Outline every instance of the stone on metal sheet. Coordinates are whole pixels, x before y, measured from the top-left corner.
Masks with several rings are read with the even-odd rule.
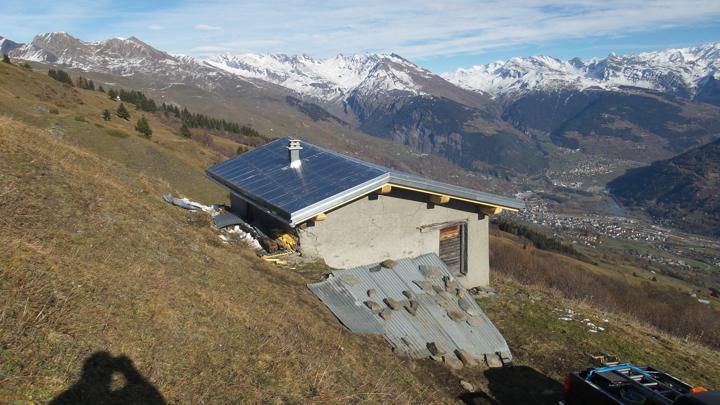
[[[409,304],[405,304],[404,307],[407,311],[409,313],[414,316],[416,315],[418,306],[417,302],[412,300],[407,303]]]
[[[497,354],[486,354],[485,357],[485,362],[488,367],[493,368],[498,368],[503,366],[503,364],[501,360],[498,356]]]
[[[380,263],[381,266],[388,269],[394,269],[397,264],[394,260],[390,259],[386,259]]]
[[[419,267],[419,271],[427,278],[436,278],[441,276],[441,272],[440,270],[437,266],[425,265],[420,265]]]
[[[308,286],[332,311],[344,325],[354,332],[383,334],[397,352],[417,358],[427,357],[430,353],[426,347],[427,342],[434,342],[443,347],[453,358],[455,350],[462,349],[476,359],[485,360],[485,354],[508,353],[505,363],[512,361],[507,344],[490,320],[482,312],[469,294],[458,298],[456,290],[446,292],[442,276],[455,280],[437,254],[427,254],[412,259],[408,258],[397,260],[395,269],[387,269],[375,264],[344,270],[333,271],[333,277]],[[415,317],[411,315],[412,309],[393,311],[381,300],[389,295],[403,307],[412,308],[417,301],[418,309]],[[419,270],[422,265],[435,266],[441,270],[441,276],[434,279],[425,279]],[[350,286],[341,276],[349,273],[357,278],[360,282]],[[367,307],[366,301],[374,301],[381,307],[378,311],[367,310],[358,306]],[[459,298],[466,299],[470,306],[468,311],[460,310],[458,302]],[[461,320],[455,321],[445,314],[449,311],[458,311]],[[412,284],[422,286],[418,279],[429,282],[428,289],[419,289]],[[438,287],[443,294],[438,296],[432,286],[435,282],[442,285]],[[406,290],[413,292],[413,298],[409,300],[401,293]],[[368,298],[369,289],[377,290],[375,299]],[[476,319],[469,320],[471,311],[478,314]],[[380,273],[372,272],[375,267]]]
[[[454,290],[459,288],[459,286],[457,282],[453,280],[452,280],[450,276],[445,276],[444,279],[446,289],[454,292]]]
[[[475,327],[479,327],[483,325],[484,323],[483,319],[481,317],[477,316],[472,316],[467,319],[467,323],[471,326]]]
[[[461,298],[463,298],[465,295],[465,290],[460,288],[456,289],[456,295]]]
[[[468,303],[466,299],[461,298],[459,299],[458,300],[458,304],[461,309],[466,312],[472,308],[470,304],[471,303]]]
[[[451,319],[455,321],[460,321],[466,318],[465,317],[461,312],[455,310],[451,310],[447,312],[447,313],[450,318]]]
[[[432,288],[436,293],[441,294],[439,293],[444,292],[444,289],[440,286],[436,285],[432,285]]]
[[[427,342],[426,346],[428,350],[432,355],[438,356],[442,356],[447,353],[439,346],[438,346],[436,342]]]
[[[463,368],[463,364],[456,356],[448,354],[442,356],[443,362],[445,364],[451,368],[452,369],[457,369],[455,370],[461,369]]]
[[[396,310],[401,309],[403,305],[398,301],[390,297],[388,297],[384,299],[384,301],[388,307],[389,307],[393,310]]]
[[[377,302],[370,300],[366,301],[365,300],[365,304],[370,310],[374,311],[377,311],[381,309],[381,306]]]
[[[443,360],[442,356],[435,355],[431,355],[430,358],[431,359],[437,362],[442,362]]]
[[[374,299],[376,297],[377,293],[378,292],[374,289],[369,289],[367,292],[367,296],[372,299]]]
[[[457,349],[455,352],[456,356],[458,357],[465,367],[471,367],[476,365],[477,363],[475,359],[468,353],[465,350],[461,349]]]
[[[411,291],[409,290],[404,290],[402,293],[403,295],[409,299],[412,299],[413,297],[413,295]]]

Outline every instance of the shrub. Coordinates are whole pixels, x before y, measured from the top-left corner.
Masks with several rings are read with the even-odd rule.
[[[55,107],[50,107],[48,111],[50,112],[48,113],[55,114],[59,114],[59,109]]]
[[[150,138],[152,134],[152,129],[151,129],[147,120],[143,115],[137,122],[135,128],[136,131],[144,135],[145,137]]]
[[[75,121],[82,122],[86,123],[88,121],[84,118],[86,117],[80,116],[75,116],[74,119]]]
[[[116,111],[117,116],[123,119],[128,120],[129,120],[130,116],[130,114],[126,107],[121,102]]]

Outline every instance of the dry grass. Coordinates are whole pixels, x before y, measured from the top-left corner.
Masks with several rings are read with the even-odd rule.
[[[524,249],[523,245],[502,237],[494,237],[491,246],[491,264],[493,269],[523,284],[541,286],[557,290],[568,298],[586,301],[603,310],[629,315],[676,336],[701,342],[716,348],[720,348],[720,313],[709,306],[702,305],[686,293],[675,288],[660,286],[648,281],[638,282],[625,276],[615,277],[588,269],[588,264],[554,253],[532,249]]]
[[[0,116],[0,333],[0,402],[15,400],[49,400],[77,381],[84,359],[100,351],[126,355],[168,401],[184,403],[229,402],[389,402],[412,403],[447,402],[460,392],[456,385],[428,384],[428,378],[438,369],[434,365],[396,357],[381,338],[350,334],[307,289],[304,277],[266,264],[239,246],[221,244],[204,214],[193,214],[165,204],[159,196],[183,189],[197,194],[213,186],[202,176],[202,168],[218,156],[192,141],[183,140],[156,122],[152,142],[134,135],[124,138],[109,136],[88,113],[90,124],[74,120],[85,108],[94,110],[106,103],[98,94],[61,87],[42,78],[37,80],[60,95],[69,90],[84,103],[65,102],[58,117],[48,120],[46,111],[29,109],[40,100],[24,100],[30,108],[11,110],[16,119]],[[183,175],[165,176],[147,155]],[[134,134],[123,122],[101,125]],[[6,86],[0,92],[0,104],[11,105]],[[124,147],[136,152],[143,146],[145,154],[122,152]],[[63,126],[64,132],[44,130]]]

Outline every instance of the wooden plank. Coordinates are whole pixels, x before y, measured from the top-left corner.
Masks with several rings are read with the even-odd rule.
[[[500,214],[503,210],[503,208],[494,206],[479,205],[479,211],[484,214],[487,215],[495,215]]]
[[[458,237],[460,233],[460,226],[459,224],[457,225],[451,226],[440,230],[440,239],[441,241],[455,238],[459,238]]]
[[[444,204],[450,201],[450,197],[446,195],[430,195],[429,198],[430,201],[435,204]]]

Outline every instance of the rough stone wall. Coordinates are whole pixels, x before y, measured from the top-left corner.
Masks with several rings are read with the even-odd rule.
[[[438,254],[440,223],[463,221],[467,223],[467,276],[460,278],[465,287],[487,286],[489,282],[488,219],[477,214],[475,206],[459,201],[451,200],[448,204],[438,205],[428,204],[426,195],[404,190],[393,189],[390,194],[378,195],[376,200],[368,196],[326,213],[327,218],[299,231],[301,252],[306,256],[324,259],[329,266],[336,268],[349,268],[389,259],[412,257],[427,253]]]

